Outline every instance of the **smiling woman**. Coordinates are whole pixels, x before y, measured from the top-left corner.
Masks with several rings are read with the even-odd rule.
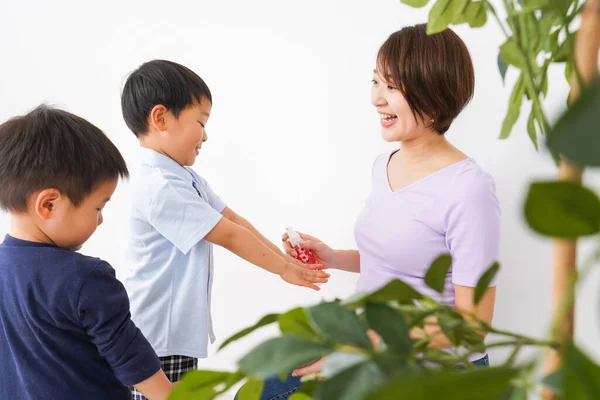
[[[463,41],[450,29],[434,35],[427,35],[425,24],[405,28],[392,34],[380,48],[374,72],[371,100],[381,118],[381,135],[386,142],[399,142],[401,149],[380,155],[374,162],[372,173],[372,191],[355,225],[355,239],[359,250],[335,250],[314,237],[302,234],[302,247],[313,251],[319,263],[326,267],[360,273],[357,290],[361,292],[373,292],[396,278],[404,281],[420,292],[454,307],[466,316],[474,312],[479,320],[491,324],[495,300],[495,280],[491,280],[482,300],[475,308],[475,288],[481,276],[499,258],[500,210],[496,196],[494,180],[471,159],[448,142],[444,135],[454,120],[472,98],[474,89],[474,73],[469,53]],[[261,400],[286,399],[302,385],[298,377],[319,373],[324,359],[313,364],[296,370],[294,376],[283,382],[276,378],[266,379]],[[423,329],[415,328],[409,334],[414,339],[433,337],[428,346],[441,349],[452,349],[452,343],[433,318]],[[426,274],[433,261],[442,254],[451,254],[452,265],[441,284],[441,291],[437,292],[426,285]],[[476,366],[488,366],[488,354],[474,353],[468,359]],[[284,235],[286,251],[293,256],[294,251]],[[376,344],[381,339],[372,331],[371,338]]]

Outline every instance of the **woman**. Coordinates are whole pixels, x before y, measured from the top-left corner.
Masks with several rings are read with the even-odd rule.
[[[500,212],[493,179],[470,158],[449,143],[444,135],[454,120],[472,98],[474,89],[474,73],[468,50],[462,40],[450,29],[428,37],[425,24],[405,28],[392,34],[380,48],[373,77],[372,102],[381,118],[381,135],[386,142],[400,142],[400,149],[380,156],[374,162],[372,174],[372,191],[355,225],[355,238],[359,250],[334,250],[323,242],[309,235],[301,235],[304,240],[301,246],[312,250],[324,267],[360,273],[357,291],[374,291],[393,279],[401,279],[423,293],[452,305],[463,312],[475,311],[479,319],[491,323],[495,299],[495,282],[491,284],[478,307],[474,307],[475,287],[480,277],[499,256]],[[298,377],[321,371],[322,360],[314,364],[294,371],[294,377],[282,383],[275,379],[266,381],[262,399],[284,399],[300,385]],[[447,276],[443,296],[426,286],[424,276],[432,261],[443,253],[451,253],[453,260],[452,269]],[[453,346],[437,325],[427,326],[427,334],[436,338],[430,345],[439,348],[447,348]],[[479,353],[470,360],[477,365],[488,366],[488,355]],[[288,254],[295,254],[284,234],[284,246]],[[410,335],[416,338],[425,336],[423,330],[413,330]]]

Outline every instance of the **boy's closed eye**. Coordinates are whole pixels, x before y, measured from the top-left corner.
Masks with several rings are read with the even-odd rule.
[[[101,211],[103,210],[106,205],[110,200],[110,198],[106,199],[103,203],[101,207],[96,208],[96,210],[100,212]]]

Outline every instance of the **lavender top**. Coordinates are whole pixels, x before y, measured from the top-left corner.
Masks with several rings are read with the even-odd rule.
[[[500,211],[493,178],[479,167],[472,159],[465,159],[440,170],[393,193],[387,177],[387,166],[392,153],[387,153],[378,157],[374,163],[372,177],[372,191],[355,225],[355,237],[360,255],[360,276],[357,286],[357,291],[372,291],[395,279],[401,279],[419,291],[439,301],[454,305],[455,301],[454,284],[470,287],[475,287],[480,277],[499,257],[500,225]],[[425,274],[433,260],[444,253],[453,255],[453,265],[447,275],[443,296],[429,288],[424,281]]]

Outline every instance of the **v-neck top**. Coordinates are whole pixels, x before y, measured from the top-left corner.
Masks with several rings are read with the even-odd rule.
[[[355,238],[360,255],[360,276],[357,286],[358,291],[374,291],[394,279],[401,279],[422,293],[451,305],[455,304],[454,285],[475,287],[480,277],[499,257],[500,233],[500,207],[496,196],[494,179],[472,159],[468,158],[450,165],[396,191],[392,190],[388,178],[388,163],[393,152],[383,154],[377,158],[373,166],[371,192],[355,226]],[[425,284],[424,277],[431,263],[441,254],[450,254],[454,260],[446,278],[444,292],[440,295]],[[494,279],[489,286],[496,285]]]

